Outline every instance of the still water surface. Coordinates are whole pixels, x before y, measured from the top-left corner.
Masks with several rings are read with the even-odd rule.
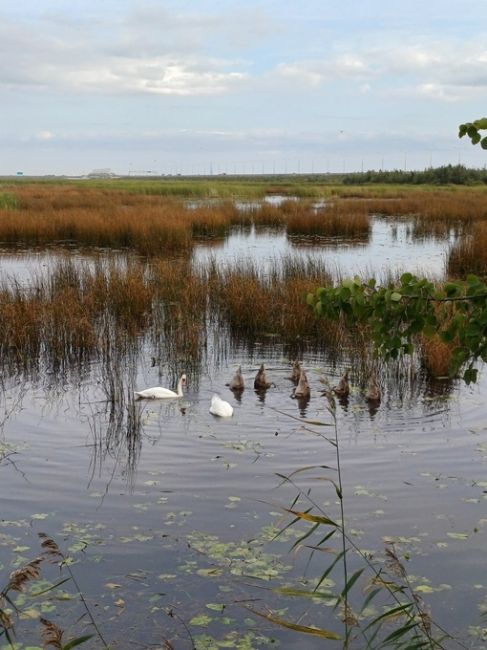
[[[323,647],[323,640],[282,629],[255,617],[246,607],[265,612],[267,605],[285,619],[343,632],[329,606],[277,594],[273,589],[285,585],[309,590],[331,561],[327,554],[289,551],[296,538],[292,528],[274,540],[276,530],[290,522],[281,509],[290,505],[297,491],[277,478],[309,465],[336,466],[335,448],[322,437],[331,435],[332,428],[306,424],[304,419],[332,423],[321,392],[323,375],[334,385],[343,370],[323,355],[309,353],[303,360],[312,388],[311,400],[304,406],[291,399],[290,359],[279,345],[258,344],[252,351],[228,346],[216,335],[210,338],[201,366],[190,378],[185,397],[179,401],[141,401],[130,405],[132,389],[173,383],[174,375],[163,359],[151,364],[152,349],[144,344],[137,360],[119,368],[122,393],[117,404],[107,404],[100,365],[60,375],[46,370],[31,378],[3,377],[0,480],[1,497],[0,551],[3,585],[12,568],[39,554],[38,531],[46,532],[76,561],[71,569],[107,642],[115,648],[162,648],[166,638],[174,647],[307,648]],[[420,379],[399,383],[383,378],[383,399],[378,409],[367,408],[362,387],[354,383],[348,404],[338,404],[337,414],[347,527],[356,545],[374,555],[382,555],[384,539],[395,538],[412,581],[430,607],[435,621],[461,637],[467,647],[482,648],[482,642],[468,635],[468,627],[482,625],[481,608],[487,601],[487,437],[484,376],[474,388],[457,382],[430,387]],[[194,253],[198,264],[211,255],[223,262],[255,254],[260,263],[292,249],[331,257],[339,273],[407,267],[412,258],[431,275],[441,275],[447,242],[412,242],[402,222],[394,234],[378,219],[373,226],[368,256],[365,247],[299,247],[276,234],[234,233],[219,249],[201,244]],[[34,622],[20,621],[26,639],[38,640],[36,617],[41,613],[76,634],[91,629],[84,610],[71,583],[64,584],[57,600],[38,598],[27,604]],[[295,480],[331,518],[340,517],[332,483],[316,477],[337,478],[333,469],[297,474]],[[34,265],[51,264],[52,256],[41,254],[28,258],[4,256],[2,272],[28,279]],[[218,420],[207,412],[214,391],[235,407],[233,419]],[[253,391],[251,382],[262,361],[275,385],[263,396]],[[224,385],[240,363],[248,386],[239,400]],[[83,647],[102,648],[98,638]],[[58,574],[48,567],[46,577],[57,580]],[[351,559],[351,570],[361,567]]]

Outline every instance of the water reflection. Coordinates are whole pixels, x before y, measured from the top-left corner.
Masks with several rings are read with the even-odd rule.
[[[208,263],[212,259],[218,266],[230,265],[236,261],[256,263],[265,270],[271,265],[273,259],[282,258],[290,253],[328,261],[331,273],[337,278],[354,275],[385,277],[405,270],[433,278],[440,278],[444,276],[446,255],[454,240],[454,235],[424,238],[413,236],[413,220],[371,217],[370,235],[356,239],[308,237],[286,234],[285,229],[267,228],[257,228],[253,225],[248,228],[233,228],[221,246],[216,250],[206,243],[197,243],[193,252],[193,264],[197,267]]]

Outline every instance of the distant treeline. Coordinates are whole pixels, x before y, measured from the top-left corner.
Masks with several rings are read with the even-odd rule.
[[[383,171],[371,171],[352,173],[344,175],[343,180],[343,184],[348,185],[361,185],[369,183],[412,184],[439,184],[437,185],[450,184],[466,185],[475,184],[487,184],[487,168],[480,169],[468,168],[460,164],[458,165],[449,165],[433,168],[429,168],[423,171],[407,171],[403,170]]]

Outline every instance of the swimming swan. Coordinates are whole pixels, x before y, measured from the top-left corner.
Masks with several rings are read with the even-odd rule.
[[[148,388],[144,390],[135,392],[135,397],[138,399],[162,399],[181,398],[183,395],[183,387],[186,383],[186,376],[184,373],[180,378],[177,385],[177,390],[176,392],[166,388],[162,387],[156,387]]]
[[[221,417],[231,417],[234,411],[233,407],[227,402],[223,400],[216,394],[214,394],[211,400],[211,403],[209,411],[213,415]]]
[[[261,390],[270,388],[272,384],[268,382],[264,366],[262,363],[259,369],[254,380],[254,389]]]
[[[244,391],[244,379],[241,370],[241,366],[239,366],[236,372],[230,381],[229,386],[232,391]]]
[[[301,370],[298,384],[293,393],[293,398],[308,398],[310,395],[310,388],[305,371],[302,368]]]

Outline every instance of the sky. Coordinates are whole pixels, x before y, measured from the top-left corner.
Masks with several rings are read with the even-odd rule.
[[[458,124],[487,116],[487,31],[486,0],[260,0],[69,0],[0,0],[0,174],[50,175],[83,175],[102,168],[117,174],[217,174],[350,172],[372,169],[420,169],[447,164],[485,167],[487,152],[458,137]]]

